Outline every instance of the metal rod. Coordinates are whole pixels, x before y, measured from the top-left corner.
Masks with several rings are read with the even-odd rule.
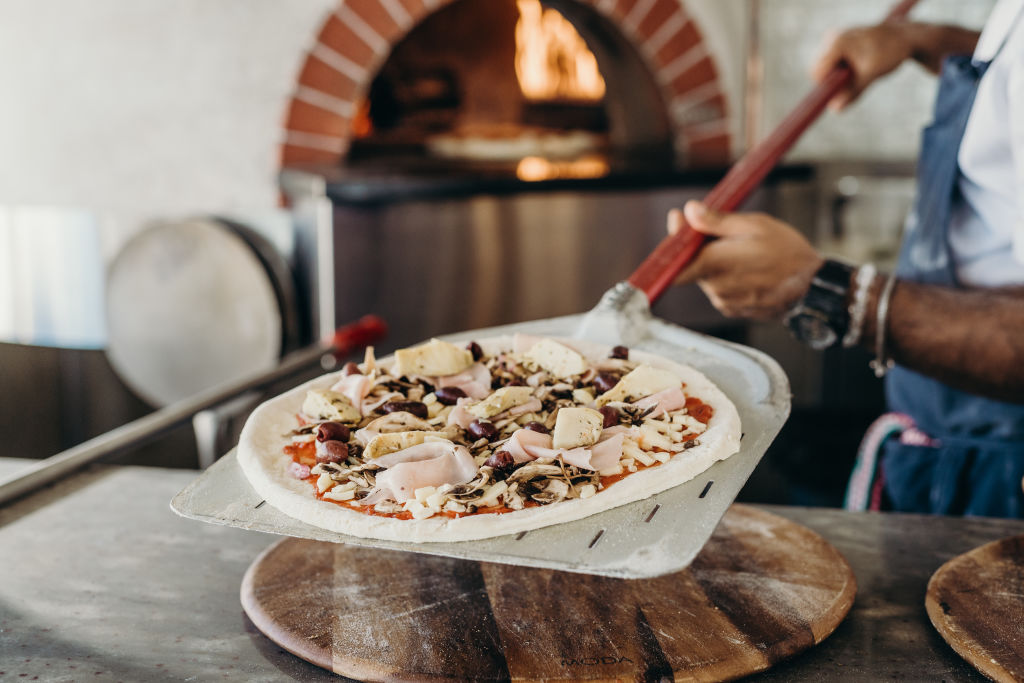
[[[33,491],[72,472],[121,450],[147,442],[188,421],[198,412],[214,407],[240,394],[265,387],[318,363],[325,354],[345,355],[382,337],[386,329],[378,318],[368,316],[362,320],[338,330],[331,342],[316,345],[290,354],[274,369],[202,392],[193,397],[168,406],[31,465],[0,481],[0,505]]]

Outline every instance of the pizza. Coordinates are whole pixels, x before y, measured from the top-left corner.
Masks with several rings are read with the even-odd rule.
[[[317,378],[260,405],[249,417],[239,438],[238,461],[255,490],[281,512],[313,525],[344,534],[395,541],[442,542],[477,540],[572,521],[649,496],[690,480],[739,449],[740,421],[734,405],[717,386],[695,369],[649,353],[579,341],[515,335],[453,343],[436,339],[378,360],[369,348],[362,364],[348,363],[341,371]]]

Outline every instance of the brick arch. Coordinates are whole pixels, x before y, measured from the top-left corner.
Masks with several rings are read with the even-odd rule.
[[[454,0],[342,0],[322,25],[313,48],[308,52],[287,112],[281,159],[282,166],[311,163],[336,164],[346,156],[350,140],[351,123],[356,104],[396,44],[424,18]],[[728,104],[715,61],[708,50],[699,27],[686,11],[683,0],[577,0],[607,17],[637,46],[661,89],[666,104],[676,150],[680,158],[699,164],[726,164],[730,158],[732,142],[728,124]]]

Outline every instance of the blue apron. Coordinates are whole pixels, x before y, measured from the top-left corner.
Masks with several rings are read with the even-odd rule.
[[[1024,406],[987,399],[957,390],[898,365],[886,377],[886,394],[890,410],[911,415],[918,429],[937,441],[937,445],[908,445],[894,438],[884,443],[882,465],[885,491],[896,511],[1011,517],[1024,517],[1022,482],[1024,475]],[[947,236],[952,204],[958,197],[958,152],[979,82],[989,63],[974,64],[968,56],[948,57],[943,66],[933,124],[924,130],[918,170],[918,193],[901,250],[897,273],[901,279],[949,287],[959,286]]]

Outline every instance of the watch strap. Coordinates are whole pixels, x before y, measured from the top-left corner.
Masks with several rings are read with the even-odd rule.
[[[827,259],[812,278],[808,291],[787,316],[787,323],[793,332],[803,341],[812,341],[805,338],[804,329],[801,319],[808,316],[817,318],[831,330],[835,336],[826,346],[830,346],[847,334],[850,321],[849,316],[848,299],[854,267],[834,259]]]

